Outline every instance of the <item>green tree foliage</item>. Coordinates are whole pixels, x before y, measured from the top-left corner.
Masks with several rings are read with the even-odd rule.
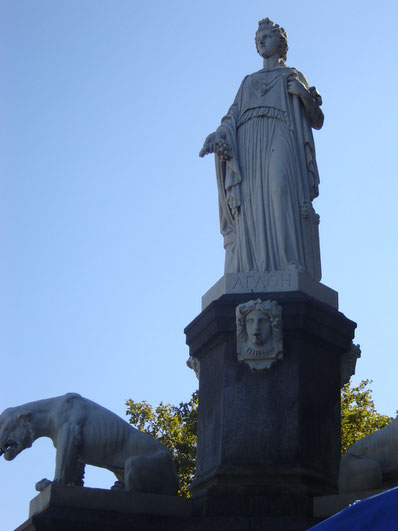
[[[179,481],[179,495],[190,496],[187,488],[194,476],[196,452],[197,416],[198,402],[198,391],[195,391],[188,402],[182,402],[177,406],[161,403],[155,408],[145,401],[135,402],[130,399],[126,401],[127,409],[126,414],[130,416],[129,422],[142,431],[156,438],[166,446],[172,454],[176,464]]]
[[[372,391],[368,386],[373,382],[370,380],[362,380],[359,385],[355,387],[351,387],[349,383],[345,384],[342,390],[341,397],[341,445],[342,455],[356,441],[375,431],[385,427],[394,419],[386,415],[383,415],[377,412],[375,406],[372,396]]]
[[[179,494],[189,496],[187,488],[194,476],[195,465],[198,401],[198,391],[196,391],[188,402],[183,402],[176,406],[161,403],[155,408],[146,402],[135,402],[131,399],[126,402],[128,408],[126,414],[130,417],[128,421],[140,430],[149,434],[162,442],[171,452],[176,463],[179,480]],[[363,380],[356,388],[348,383],[343,387],[341,395],[341,420],[342,454],[357,440],[389,424],[393,419],[376,411],[374,402],[372,398],[372,391],[369,387],[371,380]]]

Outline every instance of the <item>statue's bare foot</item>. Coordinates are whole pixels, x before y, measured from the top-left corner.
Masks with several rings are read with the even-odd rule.
[[[111,486],[111,490],[125,490],[125,483],[121,481],[116,481],[112,487]]]
[[[43,478],[43,479],[37,482],[35,486],[36,491],[40,491],[39,492],[43,491],[46,487],[52,483],[51,481],[45,478]]]

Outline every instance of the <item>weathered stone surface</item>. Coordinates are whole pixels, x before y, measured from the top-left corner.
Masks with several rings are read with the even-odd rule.
[[[160,531],[243,531],[250,530],[303,531],[320,521],[311,517],[285,514],[283,507],[284,499],[265,500],[260,496],[252,497],[249,506],[246,499],[231,497],[219,500],[217,509],[208,507],[206,512],[213,515],[203,515],[203,507],[193,507],[192,501],[180,497],[140,494],[135,494],[119,491],[50,485],[31,502],[30,518],[15,531]],[[272,503],[276,503],[279,509],[280,515],[273,518],[267,514]],[[240,514],[235,507],[241,507]]]
[[[58,507],[73,509],[79,509],[107,511],[112,511],[121,513],[184,516],[189,516],[192,512],[190,500],[182,497],[152,494],[134,493],[121,490],[112,490],[70,486],[51,484],[30,501],[29,517],[33,516],[51,508]]]
[[[365,490],[385,488],[390,488],[398,485],[398,416],[387,426],[355,442],[341,458],[338,482],[340,493],[356,492],[361,490]]]
[[[321,302],[325,303],[336,309],[338,308],[338,293],[330,288],[319,282],[315,281],[303,271],[296,270],[292,271],[277,271],[269,273],[260,273],[253,271],[249,273],[230,273],[226,274],[202,296],[202,311],[212,302],[225,294],[238,294],[242,293],[263,294],[267,294],[277,292],[301,292],[306,294]]]
[[[310,496],[335,493],[340,452],[340,377],[341,357],[350,347],[356,325],[335,309],[298,292],[265,294],[261,297],[275,300],[282,306],[284,358],[265,372],[254,373],[246,366],[238,362],[236,355],[235,306],[253,298],[250,294],[225,295],[208,306],[185,330],[191,355],[200,361],[198,440],[196,478],[192,486],[192,495],[201,498],[236,494],[243,497],[284,495],[297,496],[308,496],[306,504],[299,504],[309,517]]]
[[[361,350],[359,345],[352,343],[349,350],[344,354],[341,360],[341,388],[350,381],[351,376],[355,375],[356,364],[358,359],[361,357]]]
[[[200,156],[215,152],[220,216],[220,226],[226,252],[225,273],[302,269],[306,271],[314,280],[320,280],[321,276],[318,227],[319,218],[312,205],[312,201],[318,194],[319,179],[316,161],[312,128],[319,129],[323,126],[322,98],[315,88],[310,86],[302,73],[286,65],[287,45],[287,35],[284,29],[267,18],[260,21],[256,35],[257,51],[263,59],[263,69],[245,77],[232,104],[217,130],[206,138]]]
[[[247,364],[253,371],[262,370],[270,368],[274,363],[283,358],[282,308],[274,301],[264,301],[257,299],[237,306],[236,311],[237,339],[237,351],[239,360]]]
[[[85,464],[89,464],[106,468],[115,474],[117,480],[114,487],[131,491],[172,495],[177,493],[178,482],[173,458],[165,446],[159,441],[135,428],[109,410],[75,393],[67,393],[66,395],[32,402],[19,406],[6,409],[0,416],[0,455],[4,454],[4,458],[9,461],[15,458],[21,451],[32,446],[33,442],[40,437],[49,437],[57,450],[54,482],[60,485],[68,485],[83,486]],[[45,478],[36,483],[36,490],[42,491],[52,482]]]
[[[174,516],[138,515],[128,515],[117,513],[109,513],[80,510],[65,510],[58,508],[54,511],[42,513],[31,518],[14,531],[141,531],[265,531],[305,531],[322,520],[311,517],[294,517],[240,516],[179,517]]]

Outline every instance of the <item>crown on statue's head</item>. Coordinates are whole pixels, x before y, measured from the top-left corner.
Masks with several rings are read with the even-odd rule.
[[[258,30],[266,28],[268,28],[273,31],[278,31],[286,40],[287,38],[287,34],[284,28],[275,23],[267,17],[268,18],[261,19],[258,23]]]

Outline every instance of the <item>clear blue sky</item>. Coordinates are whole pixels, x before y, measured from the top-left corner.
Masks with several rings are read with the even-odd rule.
[[[223,0],[138,2],[133,0],[0,0],[1,135],[0,140],[0,345],[1,366],[0,409],[75,390],[124,416],[126,399],[177,403],[187,399],[197,386],[194,374],[184,365],[188,355],[183,329],[200,311],[200,298],[223,274],[222,238],[219,234],[216,188],[213,158],[197,158],[205,136],[214,129],[232,101],[243,76],[262,67],[253,43],[258,19],[268,16],[286,28],[289,38],[288,64],[301,70],[324,97],[325,126],[315,136],[321,181],[320,194],[314,205],[321,217],[322,282],[340,292],[340,311],[358,323],[356,340],[363,347],[355,381],[372,377],[376,406],[381,412],[393,415],[398,407],[396,377],[397,225],[397,66],[397,5],[395,0],[367,4],[362,1],[302,2]],[[10,531],[26,519],[36,480],[53,476],[55,451],[48,439],[42,439],[11,462],[0,461],[1,505],[0,531]],[[108,487],[114,482],[111,473],[87,470],[87,485]]]

